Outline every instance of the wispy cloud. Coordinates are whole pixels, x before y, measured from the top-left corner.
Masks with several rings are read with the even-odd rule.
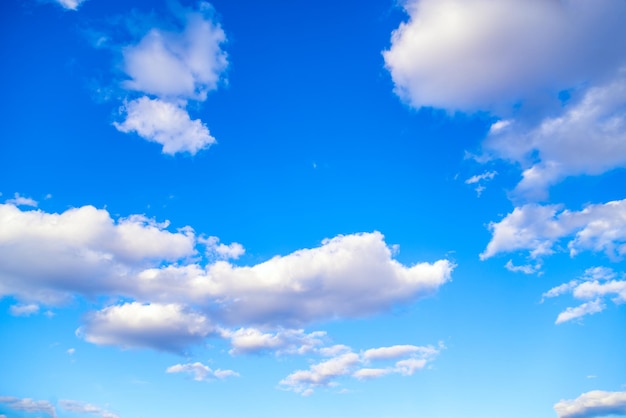
[[[612,415],[621,415],[626,414],[626,392],[611,392],[597,390],[584,393],[574,400],[562,400],[553,406],[559,418],[591,418],[602,417]]]

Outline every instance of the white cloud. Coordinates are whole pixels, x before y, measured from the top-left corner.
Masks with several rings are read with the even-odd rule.
[[[88,317],[83,332],[87,340],[101,344],[118,344],[125,347],[143,346],[179,350],[186,344],[200,342],[209,331],[189,332],[201,321],[198,315],[210,315],[212,322],[221,329],[242,328],[232,332],[234,352],[261,349],[266,344],[280,352],[304,350],[316,344],[317,334],[307,334],[293,329],[314,321],[362,317],[388,310],[399,304],[407,304],[432,294],[448,281],[455,266],[447,260],[405,266],[392,258],[398,247],[386,245],[383,235],[377,232],[343,235],[324,240],[318,248],[304,249],[251,266],[236,266],[224,260],[210,260],[206,265],[199,264],[199,245],[221,251],[221,244],[200,242],[189,226],[172,233],[165,228],[169,226],[139,214],[114,220],[107,211],[88,206],[68,210],[60,214],[51,214],[38,210],[23,211],[12,205],[0,205],[0,295],[14,296],[20,302],[60,305],[77,296],[122,298],[127,304],[107,308]],[[156,322],[166,312],[181,319],[171,327]],[[224,257],[237,255],[241,250],[232,244],[223,250]],[[275,332],[257,334],[243,338],[252,326]],[[146,312],[155,315],[151,323]]]
[[[17,206],[25,206],[36,207],[38,206],[38,202],[31,198],[29,198],[22,196],[18,193],[15,193],[13,199],[7,199],[5,204],[9,204]]]
[[[206,254],[216,259],[237,259],[246,252],[244,248],[240,243],[222,244],[219,238],[214,236],[210,236],[207,238],[200,237],[198,240],[199,243],[206,245]]]
[[[391,74],[398,95],[415,107],[429,106],[454,110],[492,110],[501,105],[509,105],[542,92],[554,92],[596,80],[616,70],[624,62],[626,33],[623,22],[626,17],[626,5],[622,2],[610,0],[561,2],[540,0],[504,0],[496,2],[488,0],[408,0],[404,5],[410,19],[393,32],[390,49],[383,53],[386,65]]]
[[[9,310],[11,315],[16,316],[28,316],[39,313],[39,306],[36,304],[19,304],[10,306]]]
[[[509,260],[505,265],[506,269],[512,272],[520,272],[526,274],[533,274],[539,271],[542,265],[538,263],[533,265],[532,264],[518,265],[513,264],[512,260]]]
[[[66,351],[70,356],[75,354],[76,351],[75,348],[71,348]]]
[[[179,105],[157,99],[151,99],[145,96],[138,99],[125,103],[122,109],[126,116],[122,123],[114,122],[114,126],[121,132],[135,132],[144,139],[161,144],[163,153],[172,155],[181,152],[187,152],[193,155],[216,142],[215,138],[211,135],[205,124],[200,119],[192,120],[186,110]]]
[[[54,406],[48,401],[38,401],[28,398],[19,399],[21,398],[5,396],[0,396],[0,404],[7,404],[7,407],[16,411],[21,411],[31,413],[41,413],[46,414],[54,418],[57,416]]]
[[[212,5],[201,1],[197,11],[181,10],[174,16],[179,30],[175,31],[152,28],[135,44],[126,46],[122,51],[123,59],[123,69],[129,78],[121,84],[131,92],[142,93],[143,97],[126,101],[122,109],[126,119],[113,125],[121,132],[135,132],[143,138],[163,145],[163,153],[170,154],[186,151],[192,155],[216,142],[205,124],[199,119],[192,120],[186,108],[188,100],[205,101],[208,92],[216,89],[220,79],[228,64],[226,54],[222,49],[222,44],[226,42],[226,37],[220,25],[215,20]]]
[[[205,100],[207,91],[216,89],[221,75],[228,65],[226,54],[220,47],[226,40],[224,32],[218,23],[214,21],[212,9],[208,3],[201,3],[199,12],[189,13],[180,20],[186,25],[182,32],[174,32],[153,28],[135,45],[126,46],[123,51],[124,62],[123,66],[130,79],[123,84],[129,89],[150,94],[165,98],[172,97]]]
[[[626,303],[626,280],[613,280],[617,274],[611,269],[600,267],[588,268],[580,279],[571,281],[552,288],[542,296],[542,302],[547,298],[552,298],[564,295],[570,293],[575,299],[588,301],[576,307],[570,307],[559,314],[556,323],[558,324],[587,315],[597,313],[603,311],[606,307],[604,300],[612,297],[612,301],[617,304]]]
[[[497,175],[497,171],[489,171],[478,175],[475,175],[465,180],[465,184],[476,184],[475,190],[479,198],[486,187],[484,183],[493,179]]]
[[[135,215],[115,221],[107,211],[89,206],[71,209],[59,214],[50,214],[38,210],[22,211],[11,204],[0,205],[0,295],[12,294],[23,300],[52,304],[62,302],[76,293],[91,295],[98,293],[128,293],[133,272],[147,266],[169,261],[175,261],[195,254],[195,236],[188,227],[174,233],[166,231],[167,223],[160,223],[141,215]]]
[[[186,346],[199,343],[215,332],[215,328],[205,316],[187,310],[182,306],[174,304],[152,304],[146,305],[134,302],[121,305],[108,307],[100,311],[92,313],[88,316],[83,326],[76,331],[78,335],[95,344],[108,345],[117,345],[127,348],[151,348],[176,352],[181,352]]]
[[[178,364],[171,366],[166,369],[166,373],[184,373],[193,374],[195,381],[208,381],[216,379],[222,379],[230,377],[240,376],[237,372],[230,370],[224,370],[218,369],[214,371],[207,366],[199,362],[194,363]]]
[[[366,350],[363,354],[363,358],[366,360],[381,360],[396,359],[413,354],[430,355],[434,355],[438,353],[438,350],[433,347],[423,347],[411,345],[394,345],[396,346],[383,347]]]
[[[483,146],[487,154],[493,157],[505,159],[520,164],[523,169],[523,178],[516,188],[515,194],[527,198],[545,198],[548,187],[559,182],[567,176],[580,175],[597,175],[612,169],[626,166],[626,117],[624,111],[626,107],[626,67],[615,80],[597,87],[589,88],[581,99],[565,107],[560,115],[547,117],[534,124],[509,121],[507,126],[496,130],[492,129]]]
[[[571,238],[567,244],[571,257],[582,251],[589,250],[598,252],[603,251],[612,259],[616,259],[626,254],[626,200],[614,201],[603,204],[592,204],[579,211],[560,210],[560,206],[529,204],[516,208],[501,221],[490,223],[489,228],[492,233],[492,238],[484,252],[479,256],[484,260],[502,252],[528,251],[531,258],[537,258],[554,253],[556,244],[565,237]]]
[[[559,418],[593,418],[611,415],[621,415],[626,414],[626,392],[610,392],[597,390],[584,393],[574,400],[562,400],[553,406]]]
[[[77,10],[78,8],[85,0],[56,0],[56,2],[64,8],[70,10]]]
[[[586,315],[591,315],[603,311],[606,307],[599,298],[595,300],[590,302],[584,303],[576,307],[569,307],[564,311],[559,314],[555,322],[557,324],[559,324],[579,318]]]
[[[72,400],[59,400],[58,404],[64,410],[76,413],[83,414],[88,414],[98,416],[102,418],[118,418],[120,417],[116,414],[91,404],[76,401]]]
[[[222,331],[222,337],[230,339],[232,348],[229,352],[233,355],[255,353],[266,351],[272,351],[279,355],[282,354],[304,354],[313,351],[319,346],[323,345],[326,333],[321,331],[314,332],[307,334],[302,330],[283,330],[273,333],[266,333],[254,328],[241,328],[235,331]]]
[[[298,370],[292,373],[280,382],[281,386],[307,397],[312,394],[315,388],[338,386],[337,380],[342,377],[350,376],[359,380],[364,380],[377,378],[394,373],[409,376],[422,369],[439,354],[440,350],[432,346],[395,345],[395,346],[375,348],[366,350],[359,355],[346,346],[335,346],[333,350],[333,358],[314,364],[307,370]],[[386,360],[398,360],[394,364],[384,367],[361,367],[369,364],[373,361],[384,361]]]

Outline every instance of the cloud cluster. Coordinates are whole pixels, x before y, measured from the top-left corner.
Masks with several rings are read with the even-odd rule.
[[[30,413],[40,413],[45,414],[51,417],[56,418],[56,411],[53,405],[48,401],[42,400],[38,401],[28,398],[21,398],[6,396],[0,396],[0,403],[5,404],[9,408],[16,411],[20,411]]]
[[[227,56],[221,46],[227,41],[224,32],[215,18],[212,7],[209,3],[201,2],[196,10],[179,10],[175,15],[178,28],[174,30],[151,28],[136,44],[128,45],[122,49],[123,62],[122,69],[129,78],[121,84],[126,90],[144,95],[125,102],[121,109],[125,119],[121,122],[115,122],[114,126],[122,132],[135,132],[145,139],[163,145],[163,153],[172,154],[183,152],[194,154],[216,142],[205,124],[200,119],[191,119],[187,109],[188,100],[205,101],[208,92],[216,89],[221,76],[228,65]]]
[[[602,417],[612,415],[621,415],[626,414],[626,392],[610,392],[597,390],[584,393],[574,400],[562,400],[553,406],[559,418],[589,418]]]
[[[585,91],[583,97],[565,106],[558,116],[548,116],[535,123],[525,123],[524,121],[504,120],[495,123],[483,145],[485,151],[489,158],[501,158],[520,165],[523,169],[522,179],[515,189],[515,195],[529,199],[545,199],[548,187],[556,184],[568,176],[585,175],[597,175],[613,169],[626,167],[626,67],[619,72],[619,76],[604,84],[592,87]]]
[[[560,296],[566,294],[570,294],[576,299],[586,301],[575,307],[569,307],[558,315],[555,323],[558,324],[603,311],[606,307],[605,300],[610,299],[616,304],[621,304],[626,303],[626,280],[622,279],[616,279],[617,275],[613,270],[605,267],[596,267],[587,269],[583,275],[578,279],[562,284],[551,289],[543,294],[542,301],[546,299]]]
[[[398,95],[416,108],[424,106],[463,111],[494,110],[503,105],[511,105],[539,92],[554,92],[601,79],[625,62],[626,29],[622,23],[626,13],[626,5],[621,1],[603,0],[592,2],[577,0],[562,2],[539,0],[502,0],[495,3],[489,0],[409,0],[403,4],[410,20],[401,24],[392,34],[391,47],[383,53],[386,66],[392,77]]]
[[[235,377],[240,375],[236,372],[231,370],[224,370],[218,369],[214,371],[207,366],[199,362],[194,363],[178,364],[171,366],[166,369],[166,373],[183,373],[192,374],[195,381],[209,381],[217,379],[223,379],[229,377]]]
[[[360,353],[354,353],[350,347],[339,345],[320,350],[319,354],[331,356],[326,360],[313,364],[308,370],[298,370],[292,373],[280,382],[281,386],[307,397],[312,394],[316,388],[325,387],[334,387],[339,384],[337,380],[342,377],[351,377],[361,380],[378,378],[390,374],[398,374],[409,376],[422,369],[440,353],[440,349],[430,346],[400,345],[370,349]],[[384,362],[380,367],[370,367],[372,362]]]
[[[120,418],[117,414],[111,412],[103,409],[94,405],[82,402],[71,400],[60,400],[58,403],[61,408],[67,411],[81,414],[85,414],[94,415],[103,418]]]
[[[516,208],[501,221],[490,223],[489,227],[493,237],[480,257],[484,260],[502,252],[528,251],[529,258],[534,259],[551,254],[558,250],[557,245],[563,238],[570,238],[567,244],[571,257],[583,251],[603,252],[612,259],[620,259],[626,252],[626,199],[602,204],[592,204],[579,211],[564,210],[558,205],[547,205],[529,204]]]
[[[399,304],[407,304],[433,293],[450,279],[454,266],[448,259],[406,266],[393,259],[394,252],[379,232],[344,235],[324,240],[319,247],[299,250],[252,266],[237,266],[225,260],[243,253],[243,246],[221,244],[216,237],[198,238],[189,226],[170,232],[167,222],[159,223],[140,214],[114,220],[107,211],[89,206],[71,209],[59,214],[33,210],[22,210],[11,204],[2,204],[0,208],[0,295],[10,295],[27,304],[60,305],[77,296],[122,298],[120,302],[87,315],[78,335],[96,344],[113,344],[125,347],[148,347],[179,352],[187,345],[201,342],[205,337],[217,334],[231,340],[233,353],[270,350],[288,353],[316,346],[323,335],[294,330],[294,326],[338,318],[362,317],[388,310]],[[220,258],[207,257],[205,262],[200,262],[203,253],[220,254]],[[254,330],[249,326],[258,326],[273,332]]]

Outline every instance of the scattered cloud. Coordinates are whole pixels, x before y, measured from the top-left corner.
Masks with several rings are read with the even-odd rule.
[[[537,263],[533,265],[532,264],[518,265],[513,264],[512,260],[509,260],[505,265],[506,269],[512,272],[520,272],[526,274],[533,274],[537,272],[541,269],[541,264]]]
[[[89,314],[83,326],[77,330],[77,334],[92,343],[102,345],[117,345],[127,348],[149,348],[177,352],[182,352],[185,347],[192,344],[197,344],[215,332],[215,328],[205,316],[189,311],[180,305],[172,304],[143,304],[135,302],[108,307],[100,311]]]
[[[489,0],[409,0],[403,4],[409,18],[392,33],[391,47],[383,53],[386,66],[390,72],[398,95],[414,107],[436,107],[453,111],[498,110],[500,106],[508,106],[543,92],[555,92],[573,87],[585,82],[593,82],[617,70],[625,62],[626,30],[622,23],[626,15],[626,5],[621,2],[604,0],[592,3],[582,2],[557,2],[538,0],[506,0],[495,3]],[[596,45],[608,45],[599,50]]]
[[[161,144],[163,153],[172,155],[181,152],[187,152],[193,155],[199,151],[216,142],[204,123],[199,119],[191,120],[188,112],[179,105],[157,99],[151,99],[145,96],[138,99],[125,103],[121,110],[126,116],[122,123],[114,122],[114,126],[120,131],[126,133],[135,132],[144,139]]]
[[[39,210],[22,211],[12,204],[0,205],[0,295],[13,295],[22,300],[50,304],[64,303],[74,294],[92,295],[102,293],[128,293],[129,279],[135,271],[147,266],[169,261],[175,261],[195,254],[195,237],[191,229],[185,228],[173,233],[166,230],[167,222],[159,223],[142,215],[135,215],[115,221],[106,210],[86,206],[70,209],[60,214],[43,212]],[[33,253],[40,254],[35,258],[31,257]]]
[[[6,204],[9,204],[17,206],[25,206],[36,207],[38,206],[38,202],[31,198],[29,198],[22,196],[18,193],[14,193],[14,198],[6,200]]]
[[[36,304],[18,304],[10,306],[9,310],[11,315],[16,316],[28,316],[39,313],[39,306]]]
[[[614,303],[619,304],[626,303],[626,280],[614,278],[618,275],[612,269],[601,267],[588,268],[579,279],[568,282],[555,287],[544,293],[542,297],[542,302],[546,299],[561,296],[569,293],[576,299],[586,301],[586,302],[576,307],[569,307],[558,315],[556,322],[558,324],[585,316],[603,311],[606,307],[605,300],[610,298]]]
[[[186,373],[194,375],[194,380],[199,381],[208,381],[216,379],[223,379],[229,377],[235,377],[240,375],[236,372],[231,370],[224,370],[218,369],[214,371],[207,366],[199,362],[194,363],[178,364],[171,366],[166,369],[166,373]]]
[[[484,185],[484,183],[493,179],[497,175],[497,171],[488,171],[481,174],[473,176],[465,180],[465,184],[476,184],[475,190],[479,197],[486,188]]]
[[[78,8],[85,0],[56,0],[56,2],[64,8],[68,10],[71,10],[76,11]]]
[[[275,344],[278,351],[298,350],[319,337],[292,330],[301,325],[322,320],[363,317],[388,310],[397,305],[410,303],[432,294],[449,280],[454,266],[448,259],[406,266],[393,259],[398,247],[387,245],[379,232],[342,235],[324,240],[319,247],[299,250],[252,266],[236,266],[222,259],[210,260],[204,265],[198,263],[201,246],[222,254],[223,258],[239,254],[243,249],[234,244],[222,246],[214,239],[198,239],[190,226],[174,232],[167,231],[168,225],[140,215],[114,220],[107,211],[89,206],[71,209],[59,214],[51,214],[38,210],[23,211],[13,205],[0,205],[0,294],[14,296],[21,302],[60,305],[77,296],[97,296],[120,297],[127,303],[110,306],[87,316],[81,334],[89,341],[100,344],[116,344],[126,347],[151,347],[177,351],[185,344],[199,341],[213,331],[206,314],[219,329],[242,328],[231,332],[233,352],[260,349],[266,344]],[[271,334],[249,330],[252,325],[276,332]],[[40,256],[33,260],[33,250]]]
[[[36,401],[30,398],[21,398],[6,396],[0,396],[0,404],[5,404],[10,409],[30,413],[40,413],[45,414],[51,417],[56,418],[56,412],[54,406],[48,401],[43,400],[39,401]]]
[[[222,331],[222,337],[230,339],[232,348],[229,353],[235,355],[257,353],[268,351],[274,352],[278,355],[285,354],[305,354],[314,350],[318,347],[323,345],[326,333],[322,331],[318,331],[307,334],[302,329],[294,330],[288,329],[284,330],[280,330],[274,333],[266,333],[254,328],[241,328],[235,331]]]
[[[214,236],[210,236],[206,238],[199,237],[198,242],[205,245],[207,255],[215,259],[237,259],[245,253],[244,247],[238,243],[225,244],[221,243],[219,238]]]
[[[217,89],[219,81],[228,64],[227,57],[221,46],[226,42],[226,36],[220,25],[215,19],[213,8],[209,3],[201,2],[195,11],[180,9],[175,13],[178,31],[152,28],[135,44],[125,46],[122,50],[123,63],[122,67],[128,78],[121,83],[131,96],[138,93],[143,97],[125,101],[122,111],[126,118],[121,122],[114,122],[114,126],[123,133],[134,132],[145,139],[163,145],[163,153],[172,154],[183,152],[194,154],[216,142],[205,124],[199,119],[192,120],[187,110],[188,100],[205,101],[208,92]]]
[[[118,415],[91,404],[76,401],[72,400],[59,400],[58,405],[63,409],[67,411],[82,414],[88,414],[97,416],[103,418],[119,418]]]
[[[548,188],[569,176],[582,175],[597,175],[616,168],[626,167],[626,67],[624,67],[616,78],[602,85],[589,88],[579,100],[565,106],[559,115],[546,117],[538,122],[528,123],[521,121],[506,121],[506,125],[498,129],[492,128],[483,146],[487,155],[507,160],[520,165],[523,170],[521,182],[517,186],[513,194],[529,199],[545,199]],[[500,121],[493,126],[504,123]]]
[[[622,415],[626,414],[626,392],[610,392],[597,390],[584,393],[574,400],[562,400],[553,406],[559,418],[591,418],[602,417],[610,415]]]
[[[484,260],[502,252],[528,251],[530,259],[536,259],[556,252],[555,245],[562,239],[567,237],[571,238],[567,244],[571,257],[585,250],[606,253],[611,259],[620,259],[626,252],[626,199],[602,204],[590,204],[580,211],[563,210],[560,205],[547,205],[529,204],[516,208],[501,221],[490,223],[489,228],[492,233],[492,238],[484,252],[479,257]]]
[[[333,355],[330,359],[314,364],[307,370],[298,370],[292,373],[279,383],[282,387],[305,396],[311,395],[317,387],[334,387],[340,384],[336,381],[342,377],[350,376],[359,380],[375,379],[391,374],[399,374],[409,376],[422,369],[439,354],[440,350],[432,346],[423,347],[410,345],[400,345],[370,349],[358,354],[352,351],[349,347],[341,345],[332,347]],[[390,365],[383,367],[367,367],[372,361],[388,361],[398,360]]]
[[[74,355],[76,351],[75,348],[71,348],[66,351],[70,356]]]

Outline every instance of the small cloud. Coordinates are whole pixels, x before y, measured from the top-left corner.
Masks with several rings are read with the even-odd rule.
[[[195,381],[210,381],[216,379],[224,379],[228,377],[239,377],[238,373],[232,370],[224,370],[218,369],[214,371],[207,366],[199,362],[194,363],[178,364],[171,366],[166,369],[166,373],[183,373],[192,374]]]
[[[12,204],[16,206],[25,206],[36,207],[38,206],[38,202],[31,198],[29,198],[22,196],[18,193],[15,193],[13,199],[9,199],[5,202],[8,204]]]
[[[76,350],[74,349],[76,348],[71,348],[66,351],[70,356],[74,355]]]
[[[535,273],[540,270],[541,266],[542,265],[538,263],[534,265],[529,264],[523,265],[518,266],[513,264],[512,260],[509,260],[505,265],[506,269],[512,272],[520,272],[526,274],[531,274]]]
[[[21,316],[26,317],[35,314],[39,313],[39,306],[35,304],[28,304],[26,305],[12,305],[9,309],[11,315],[16,316]]]
[[[599,298],[591,302],[584,303],[576,307],[569,307],[564,311],[559,314],[555,323],[559,324],[579,318],[583,316],[597,313],[603,311],[606,307]]]
[[[81,4],[87,0],[56,0],[57,3],[67,10],[71,10],[76,11]]]
[[[492,180],[498,173],[495,171],[490,171],[477,175],[475,175],[465,180],[465,184],[471,185],[472,183],[477,185],[475,189],[476,193],[477,191],[478,198],[486,188],[483,183]]]

